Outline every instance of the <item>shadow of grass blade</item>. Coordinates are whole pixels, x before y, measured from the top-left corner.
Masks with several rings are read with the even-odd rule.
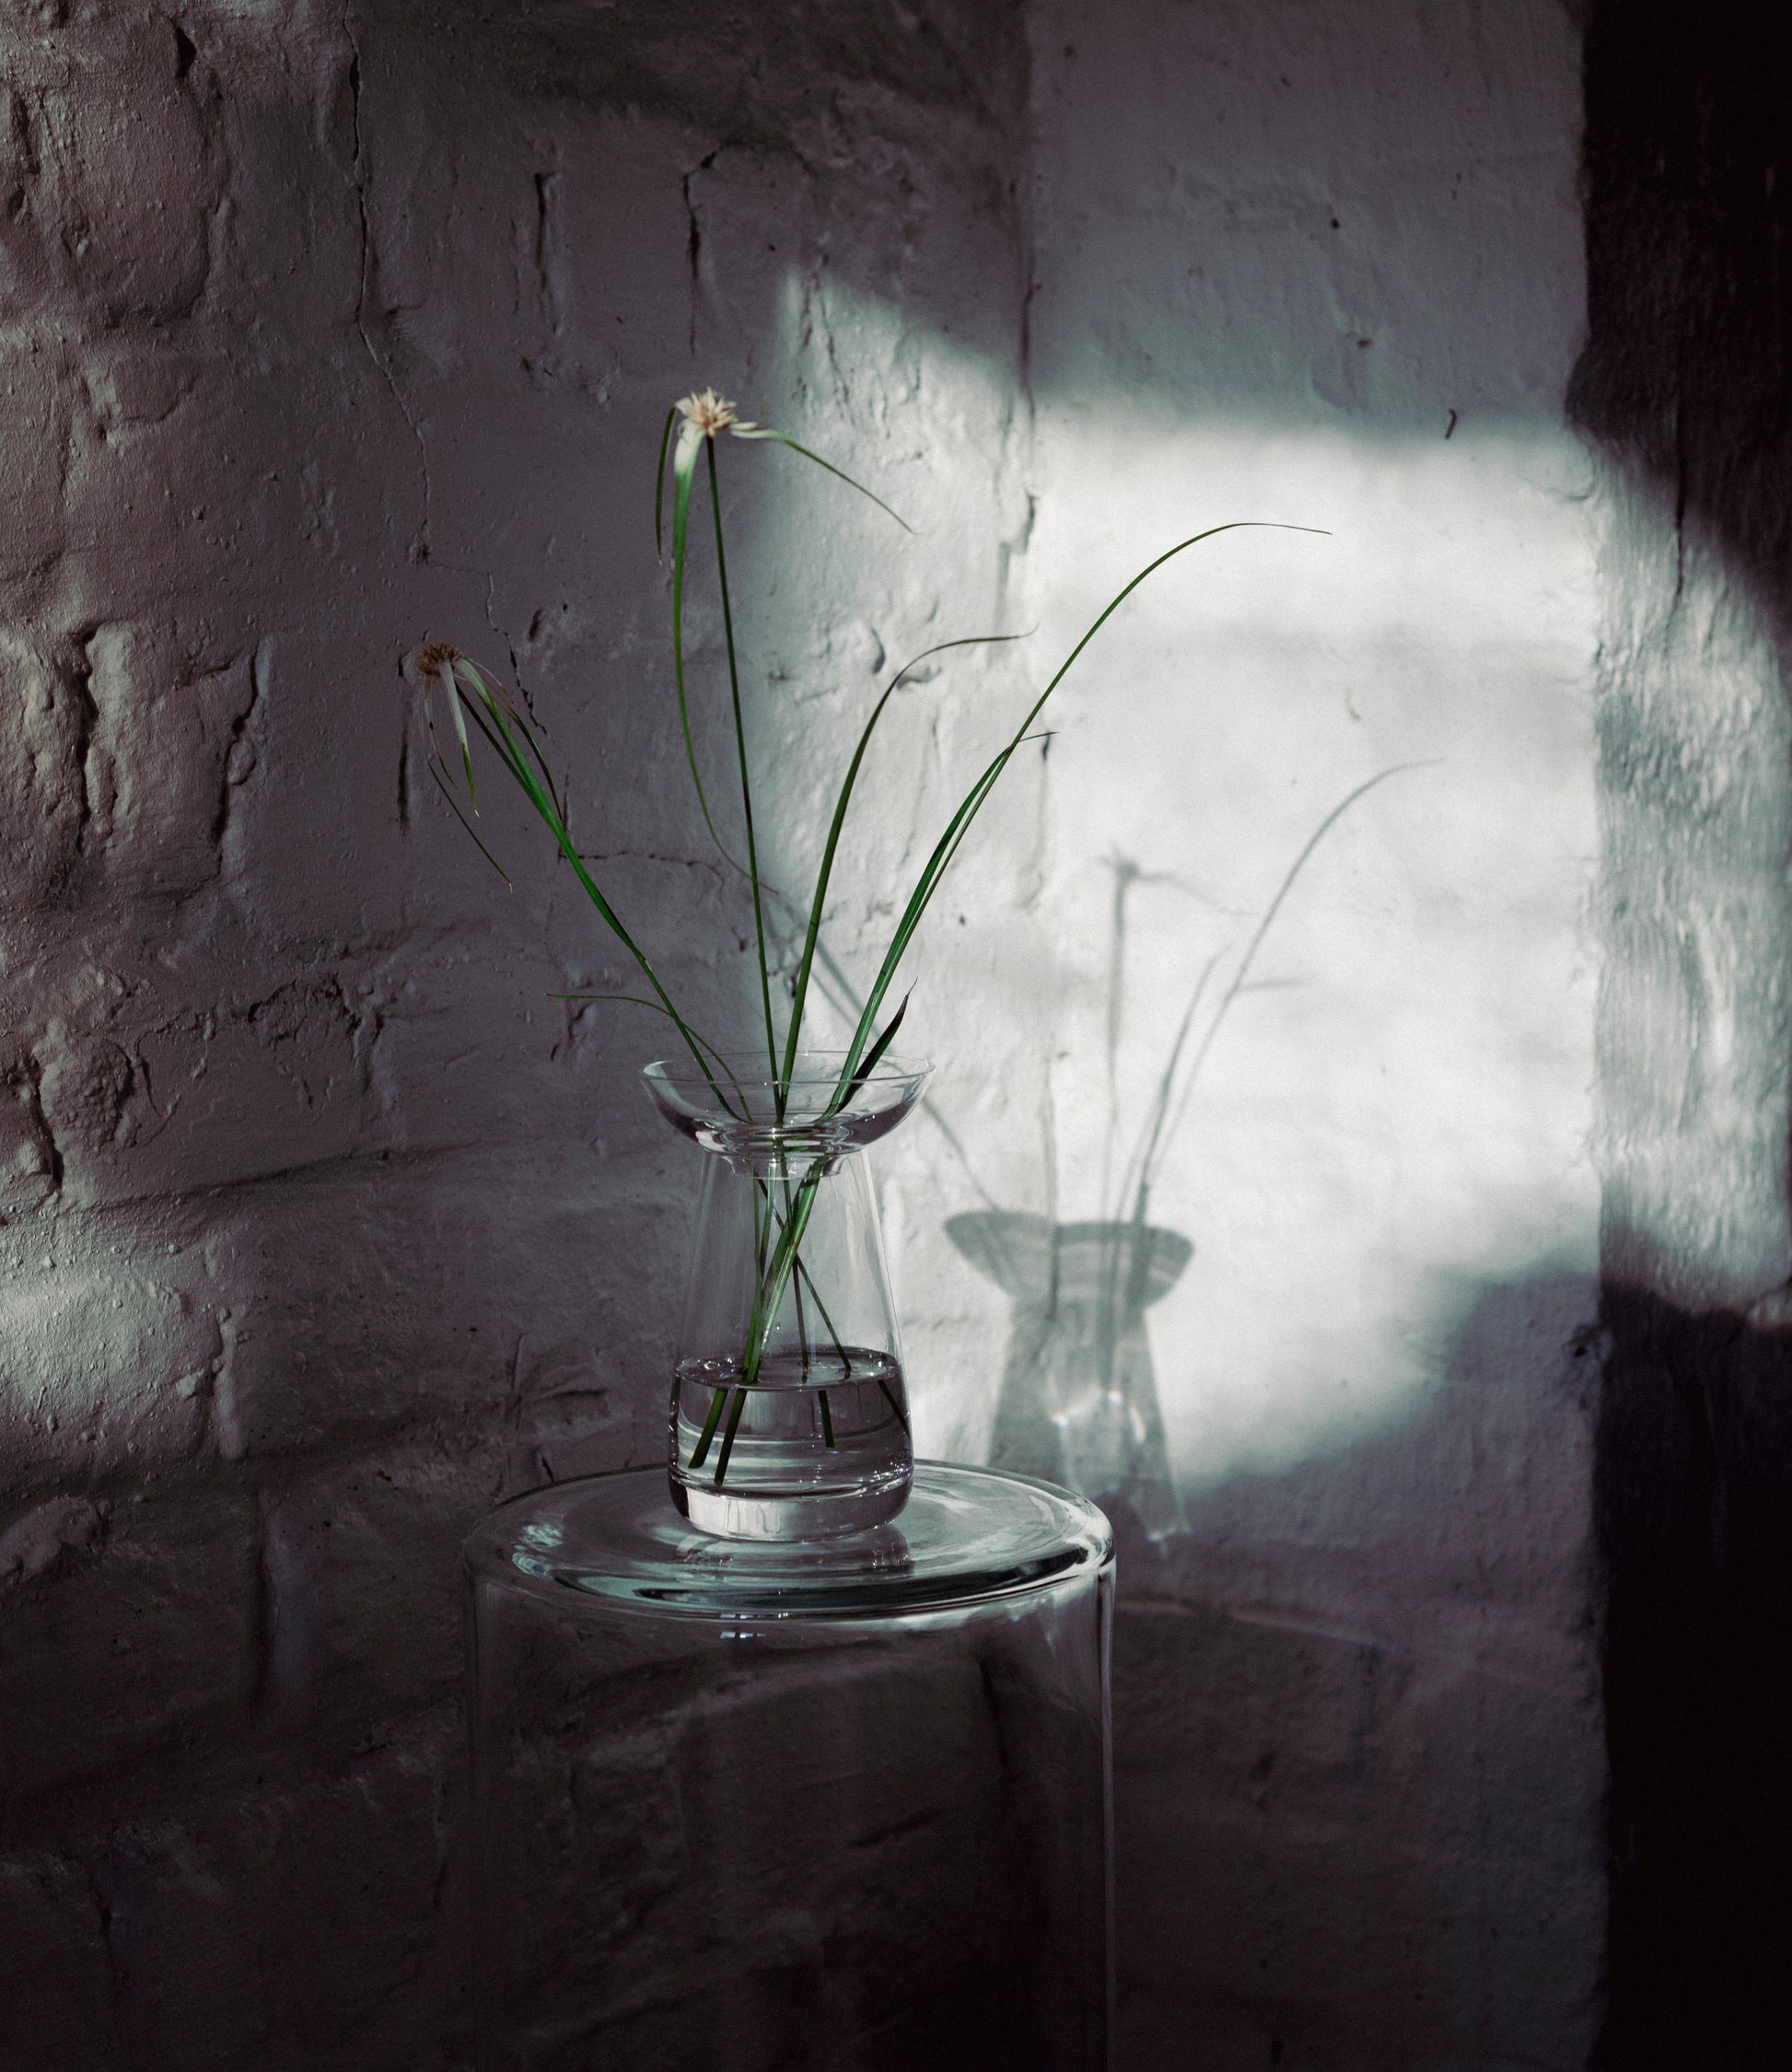
[[[1030,732],[1034,720],[1089,643],[1127,598],[1161,567],[1193,546],[1235,530],[1274,530],[1319,534],[1322,529],[1264,521],[1229,521],[1188,537],[1151,561],[1121,588],[1093,621],[1027,713],[1009,743],[987,767],[960,805],[937,847],[909,902],[867,1000],[866,1011],[853,1038],[844,1073],[853,1070],[902,955],[939,881],[970,825],[1017,749]]]
[[[1294,860],[1261,919],[1197,1047],[1166,1134],[1166,1143],[1180,1129],[1199,1072],[1232,1005],[1239,995],[1257,954],[1301,871],[1330,832],[1356,802],[1381,784],[1397,775],[1436,764],[1436,758],[1390,766],[1354,788],[1322,819]]]

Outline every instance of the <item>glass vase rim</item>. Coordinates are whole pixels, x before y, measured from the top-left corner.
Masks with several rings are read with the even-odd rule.
[[[789,1074],[766,1070],[762,1051],[718,1051],[711,1054],[708,1066],[701,1068],[688,1053],[652,1060],[642,1068],[644,1076],[681,1089],[713,1089],[717,1076],[743,1091],[836,1087],[850,1052],[846,1046],[832,1048],[803,1046],[796,1054],[797,1068]],[[886,1053],[858,1081],[851,1099],[857,1100],[871,1088],[887,1090],[928,1079],[934,1071],[933,1061],[905,1053]],[[801,1070],[804,1061],[816,1061],[817,1069]],[[834,1061],[823,1068],[819,1061]]]

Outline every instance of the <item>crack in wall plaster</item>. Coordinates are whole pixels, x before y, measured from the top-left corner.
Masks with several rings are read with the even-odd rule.
[[[375,243],[367,192],[371,175],[367,164],[362,122],[363,55],[355,31],[352,9],[343,9],[343,29],[352,52],[348,71],[354,146],[351,183],[355,194],[360,239],[359,284],[355,321],[367,353],[386,385],[417,447],[422,495],[422,523],[413,541],[410,557],[414,564],[430,560],[432,495],[429,456],[423,426],[413,412],[393,372],[376,347],[367,320],[367,304],[376,261]]]
[[[42,1065],[34,1053],[28,1052],[8,1068],[0,1069],[0,1097],[10,1096],[17,1112],[6,1135],[5,1165],[0,1166],[0,1227],[36,1215],[60,1195],[64,1178],[62,1150],[41,1100]]]
[[[537,171],[534,176],[536,215],[533,257],[540,296],[551,336],[558,340],[563,332],[565,320],[564,298],[561,281],[560,239],[556,227],[562,205],[562,177],[558,169],[549,172]]]
[[[247,732],[262,707],[269,664],[269,643],[264,638],[256,647],[250,660],[250,700],[231,720],[220,767],[218,793],[212,831],[214,845],[219,850],[222,868],[222,854],[228,837],[235,793],[246,784],[257,765],[255,744]]]
[[[688,221],[687,257],[690,301],[688,349],[694,359],[697,350],[698,318],[701,291],[701,257],[703,239],[698,212],[692,195],[692,181],[699,174],[712,169],[724,146],[719,144],[681,178],[681,189]]]
[[[64,680],[73,695],[76,714],[76,727],[73,753],[79,795],[74,846],[77,854],[85,854],[88,830],[94,815],[94,799],[90,768],[94,734],[101,716],[90,687],[94,666],[90,649],[99,629],[96,627],[76,634],[75,645],[81,660],[64,672]]]

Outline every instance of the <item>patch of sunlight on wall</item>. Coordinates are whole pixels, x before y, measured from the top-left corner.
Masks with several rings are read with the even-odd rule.
[[[1325,1452],[1419,1410],[1476,1282],[1597,1272],[1598,1193],[1591,1158],[1595,967],[1587,914],[1596,848],[1592,700],[1597,633],[1588,460],[1567,434],[1532,420],[1469,418],[1449,438],[1218,419],[1166,424],[1123,403],[1049,405],[1031,426],[999,366],[879,300],[830,280],[792,284],[755,408],[901,504],[914,538],[808,469],[767,481],[739,553],[768,851],[784,883],[807,889],[832,789],[887,669],[933,639],[1036,625],[1023,646],[968,656],[897,702],[855,805],[825,939],[861,986],[938,828],[1036,688],[1125,577],[1181,536],[1239,517],[1328,528],[1330,537],[1241,530],[1196,548],[1154,577],[1097,639],[1046,713],[1055,738],[1009,772],[916,944],[905,1046],[938,1060],[932,1112],[875,1154],[923,1451],[987,1458],[1017,1339],[1008,1294],[948,1228],[963,1214],[1007,1213],[1065,1223],[1126,1212],[1119,1174],[1147,1120],[1195,980],[1217,958],[1193,1042],[1301,844],[1352,787],[1402,763],[1334,826],[1294,886],[1156,1164],[1148,1218],[1194,1249],[1146,1321],[1169,1453],[1180,1489]],[[1116,872],[1130,877],[1119,1009],[1113,1000]]]
[[[1046,886],[1055,955],[1009,1011],[1033,1014],[1053,1053],[1060,1217],[1114,1213],[1113,1150],[1143,1129],[1197,976],[1215,955],[1214,1004],[1291,862],[1332,805],[1379,771],[1414,763],[1362,797],[1328,834],[1297,881],[1214,1042],[1151,1193],[1149,1218],[1193,1241],[1193,1260],[1148,1318],[1156,1377],[1178,1484],[1187,1486],[1322,1451],[1414,1409],[1436,1374],[1464,1281],[1597,1271],[1598,1192],[1590,1154],[1595,972],[1587,913],[1596,847],[1592,672],[1598,636],[1587,460],[1569,437],[1533,425],[1463,423],[1449,441],[1219,423],[1168,425],[1092,407],[1042,413],[1036,439],[1039,512],[1027,572],[1047,653],[1072,638],[1124,576],[1179,536],[1239,517],[1324,527],[1330,538],[1240,530],[1197,547],[1158,574],[1100,637],[1054,717]],[[1117,868],[1139,873],[1129,888],[1111,1100],[1108,1074]]]

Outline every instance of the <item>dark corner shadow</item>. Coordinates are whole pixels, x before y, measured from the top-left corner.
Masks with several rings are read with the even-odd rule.
[[[1612,1905],[1608,2011],[1594,2063],[1605,2072],[1792,2064],[1792,1705],[1783,1694],[1792,1574],[1792,1335],[1727,1313],[1692,1315],[1643,1286],[1617,1284],[1603,1295],[1610,1345],[1597,1441],[1598,1536],[1604,1586],[1604,1684],[1611,1770]],[[1570,416],[1686,540],[1715,554],[1768,620],[1785,667],[1792,597],[1792,10],[1734,0],[1687,9],[1665,0],[1595,0],[1585,52],[1585,167],[1588,333],[1568,395]]]
[[[1648,1292],[1607,1286],[1602,1315],[1611,1337],[1598,1430],[1594,1516],[1605,1590],[1603,1663],[1611,1790],[1612,1904],[1608,2016],[1595,2064],[1603,2072],[1680,2072],[1690,2066],[1781,2066],[1792,2061],[1792,1330],[1762,1330],[1732,1312],[1691,1315]]]
[[[1670,0],[1595,0],[1586,33],[1584,164],[1588,334],[1569,385],[1568,415],[1680,528],[1711,542],[1785,630],[1792,548],[1792,418],[1787,407],[1787,336],[1792,316],[1792,168],[1781,165],[1792,153],[1792,10],[1727,0],[1687,10]]]

